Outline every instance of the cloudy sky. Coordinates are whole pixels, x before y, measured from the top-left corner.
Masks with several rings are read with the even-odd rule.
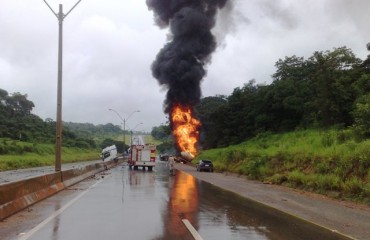
[[[166,90],[161,88],[151,74],[150,66],[158,52],[167,41],[168,29],[160,29],[154,24],[153,13],[148,10],[144,0],[84,0],[64,19],[63,65],[63,121],[86,122],[97,124],[113,123],[118,125],[122,122],[116,114],[108,109],[115,109],[125,120],[133,111],[140,110],[128,119],[126,128],[131,129],[141,122],[144,124],[136,129],[150,131],[152,127],[167,122],[162,108]],[[335,47],[347,46],[362,60],[370,53],[366,49],[366,45],[370,40],[370,0],[233,0],[231,6],[220,12],[217,25],[214,30],[219,46],[207,68],[207,75],[202,83],[203,97],[219,94],[230,95],[235,87],[241,87],[251,79],[255,79],[257,83],[271,83],[271,76],[275,72],[274,64],[278,59],[293,55],[308,57],[315,51],[331,50]],[[42,118],[56,119],[58,21],[43,0],[0,0],[0,87],[11,93],[18,92],[28,95],[28,99],[34,102],[35,107],[33,112]],[[46,0],[57,13],[58,5],[62,3],[65,14],[78,0]]]

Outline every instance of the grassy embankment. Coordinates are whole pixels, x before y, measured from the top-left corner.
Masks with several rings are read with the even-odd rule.
[[[6,139],[0,138],[0,171],[15,169],[34,167],[52,165],[55,163],[55,144],[42,144],[23,142],[15,140]],[[83,149],[63,147],[62,150],[62,163],[69,163],[74,162],[91,160],[95,160],[99,159],[100,149]]]
[[[227,171],[245,175],[250,179],[254,179],[269,183],[278,184],[316,192],[337,198],[354,200],[370,205],[370,140],[356,141],[351,132],[347,130],[330,130],[326,131],[310,130],[303,130],[284,134],[262,135],[241,144],[225,148],[208,150],[201,152],[197,159],[213,159],[215,170],[220,172]]]
[[[55,144],[42,144],[23,142],[15,140],[0,138],[0,171],[43,166],[53,165],[55,162]],[[99,158],[101,149],[83,149],[63,147],[62,150],[62,163],[67,163],[100,159]],[[153,139],[152,135],[144,135],[144,142],[158,144],[162,142]],[[125,139],[126,144],[129,144],[131,140],[131,136],[126,134]],[[123,140],[123,134],[113,137],[117,140]]]
[[[152,135],[144,135],[144,139],[145,143],[148,143],[158,145],[162,143],[163,143],[163,141],[154,139]]]

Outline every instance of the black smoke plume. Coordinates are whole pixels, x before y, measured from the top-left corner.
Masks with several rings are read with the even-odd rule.
[[[161,49],[152,65],[152,72],[154,77],[158,80],[160,84],[165,86],[168,90],[166,99],[164,103],[166,113],[169,113],[174,103],[192,107],[199,103],[201,95],[200,83],[206,73],[204,66],[210,59],[210,54],[216,49],[216,41],[210,30],[215,26],[215,18],[218,9],[223,8],[228,0],[147,0],[147,4],[150,10],[154,10],[155,21],[161,27],[169,26],[172,34],[172,39]]]

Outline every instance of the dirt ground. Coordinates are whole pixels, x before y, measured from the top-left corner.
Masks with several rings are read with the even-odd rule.
[[[256,201],[305,220],[342,234],[354,239],[366,239],[370,240],[370,206],[364,205],[349,202],[336,200],[317,194],[275,185],[268,184],[264,184],[260,182],[247,180],[245,177],[234,174],[222,173],[197,172],[194,166],[182,164],[176,164],[176,169],[186,172],[201,180],[205,181],[229,191],[236,193],[246,198]]]

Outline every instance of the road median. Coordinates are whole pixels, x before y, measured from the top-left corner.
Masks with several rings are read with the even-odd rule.
[[[85,179],[109,168],[113,167],[117,164],[112,161],[97,163],[78,168],[61,171],[60,172],[50,173],[16,181],[0,184],[0,220],[2,220],[25,208],[50,196],[60,191]]]

